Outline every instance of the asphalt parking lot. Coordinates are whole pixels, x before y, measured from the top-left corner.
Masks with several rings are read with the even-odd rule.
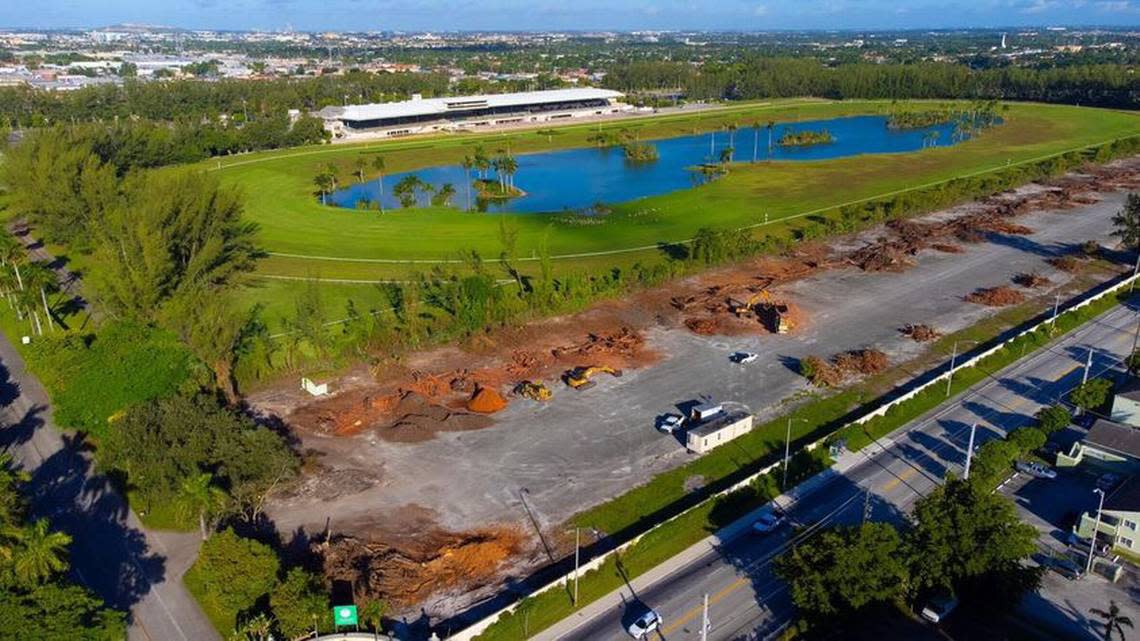
[[[1059,639],[1102,639],[1105,631],[1101,620],[1089,612],[1091,608],[1107,610],[1111,601],[1115,602],[1127,616],[1140,623],[1140,575],[1137,568],[1126,563],[1122,577],[1115,584],[1094,573],[1076,581],[1053,571],[1046,572],[1040,591],[1026,598],[1019,608],[1018,615]],[[1045,562],[1050,554],[1061,556],[1068,547],[1069,533],[1082,512],[1096,509],[1099,500],[1093,492],[1099,474],[1086,468],[1058,470],[1058,477],[1054,480],[1033,478],[1019,473],[1000,489],[1001,493],[1013,499],[1023,520],[1033,525],[1040,531],[1042,552],[1036,560]],[[1081,435],[1079,430],[1071,428],[1060,435],[1062,443],[1068,444]]]

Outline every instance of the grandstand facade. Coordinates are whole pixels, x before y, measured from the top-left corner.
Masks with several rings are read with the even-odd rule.
[[[357,134],[400,136],[440,131],[487,128],[518,124],[537,123],[614,114],[633,109],[619,100],[624,94],[615,91],[593,88],[573,88],[556,90],[423,99],[417,96],[407,101],[323,108],[318,114],[335,137],[347,137]]]

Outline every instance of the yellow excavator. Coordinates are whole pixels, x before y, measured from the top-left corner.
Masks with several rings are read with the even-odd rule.
[[[742,303],[735,299],[729,299],[728,303],[731,309],[739,318],[754,312],[759,320],[778,334],[787,334],[793,328],[787,318],[788,305],[773,302],[769,290],[764,288],[750,297],[746,302]]]
[[[542,382],[535,382],[527,380],[519,383],[515,388],[515,393],[535,401],[547,401],[552,397],[552,393],[548,387]]]
[[[596,383],[590,379],[598,373],[607,373],[618,378],[622,376],[622,371],[608,366],[592,366],[584,367],[580,366],[566,372],[563,377],[564,382],[573,389],[580,391],[593,387]]]

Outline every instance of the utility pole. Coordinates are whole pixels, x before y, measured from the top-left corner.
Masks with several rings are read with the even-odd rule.
[[[1135,264],[1131,282],[1130,283],[1129,292],[1131,293],[1134,291],[1137,277],[1140,275],[1140,252],[1138,252],[1137,259]]]
[[[1090,547],[1087,560],[1085,574],[1086,578],[1091,571],[1094,552],[1096,544],[1096,539],[1099,528],[1105,495],[1105,492],[1099,488],[1095,488],[1093,492],[1099,494],[1099,503],[1093,531],[1090,540]]]
[[[573,604],[576,606],[579,598],[579,587],[580,535],[580,527],[575,527],[575,559],[574,582]]]
[[[1086,363],[1082,377],[1082,385],[1084,385],[1088,380],[1091,368],[1093,356],[1093,349],[1091,345],[1088,351],[1088,355]]]
[[[956,359],[957,353],[958,341],[955,341],[953,346],[946,386],[946,397],[950,397],[952,381],[955,368]]]
[[[781,491],[787,488],[788,474],[790,458],[790,443],[791,429],[793,418],[789,416],[787,423],[787,428],[785,442],[785,451],[783,465],[783,484],[781,487]],[[807,419],[801,418],[800,421],[806,421]]]
[[[975,422],[971,428],[969,440],[966,455],[966,459],[964,471],[964,480],[968,480],[972,459],[972,454],[974,447],[976,429],[978,424]]]
[[[1052,317],[1050,321],[1052,330],[1055,326],[1055,324],[1059,311],[1060,294],[1059,293],[1055,295],[1055,299],[1053,309]]]
[[[709,598],[707,592],[704,596],[701,635],[701,641],[707,641],[707,635],[711,625],[708,614]]]

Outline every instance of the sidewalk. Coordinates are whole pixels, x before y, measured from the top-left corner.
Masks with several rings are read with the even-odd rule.
[[[201,538],[194,534],[148,532],[106,478],[96,473],[85,443],[73,436],[62,434],[52,421],[49,397],[37,379],[28,372],[23,359],[6,337],[0,335],[0,387],[5,405],[0,412],[0,444],[30,476],[29,489],[32,518],[48,518],[54,526],[72,535],[70,558],[74,576],[115,608],[130,611],[129,640],[134,641],[222,641],[183,584],[181,577],[196,557]]]

